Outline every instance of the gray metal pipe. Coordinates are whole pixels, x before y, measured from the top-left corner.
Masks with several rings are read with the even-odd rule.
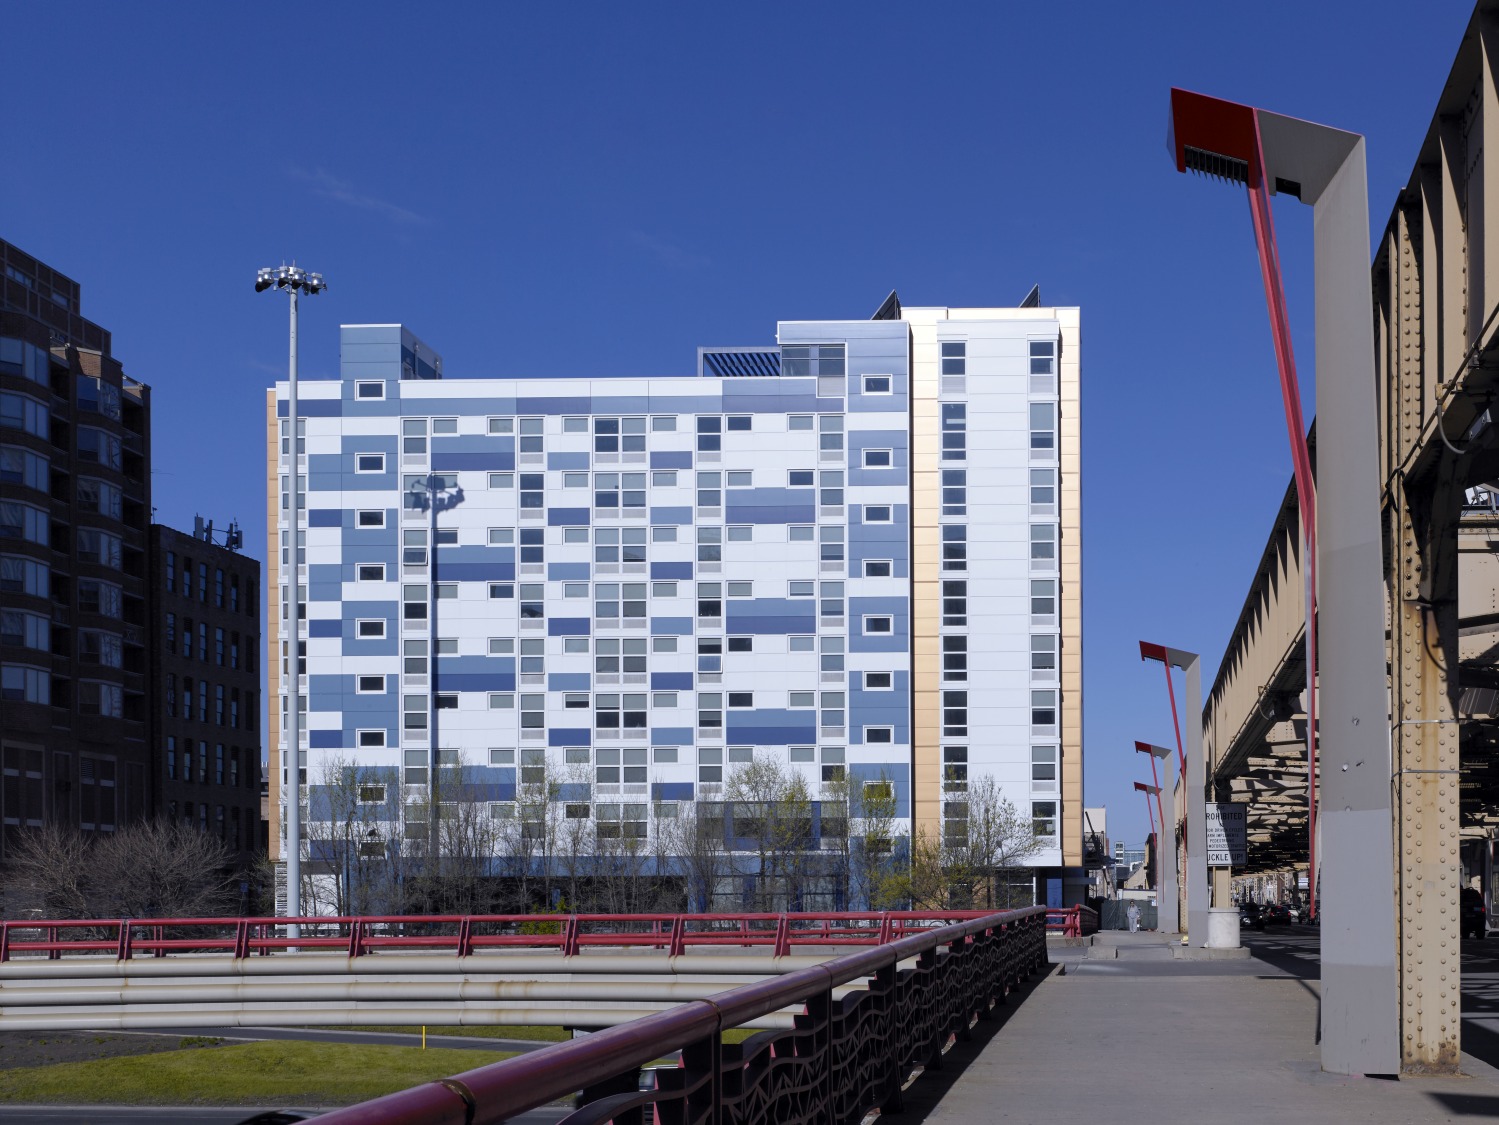
[[[232,1007],[161,1009],[143,1012],[99,1009],[61,1014],[0,1015],[0,1031],[67,1031],[148,1030],[230,1027],[306,1027],[333,1024],[347,1026],[572,1026],[605,1027],[625,1023],[674,1005],[634,1008],[571,1008],[527,1006],[497,1009],[492,1005],[411,1006],[363,1005],[357,1009],[321,1008],[313,1011],[304,1004],[293,1006],[271,1006],[249,1009]],[[795,1013],[783,1010],[750,1020],[744,1026],[760,1029],[788,1029],[794,1027]]]

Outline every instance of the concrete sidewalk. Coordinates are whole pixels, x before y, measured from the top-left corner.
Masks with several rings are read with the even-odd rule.
[[[1256,957],[1237,961],[1174,961],[1153,934],[1117,935],[1118,959],[1089,958],[1085,949],[1052,954],[1053,969],[1015,1004],[999,1029],[953,1049],[950,1066],[914,1085],[910,1119],[942,1123],[1007,1122],[1046,1125],[1076,1121],[1243,1123],[1291,1120],[1301,1123],[1396,1123],[1499,1119],[1499,1070],[1464,1054],[1462,1078],[1392,1080],[1322,1074],[1317,1044],[1318,997],[1315,967],[1294,942],[1251,940]]]

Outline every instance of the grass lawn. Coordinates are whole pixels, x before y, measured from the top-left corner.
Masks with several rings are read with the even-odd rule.
[[[0,1101],[27,1103],[90,1103],[184,1105],[284,1104],[326,1106],[357,1102],[489,1064],[510,1056],[503,1052],[337,1044],[296,1041],[268,1041],[7,1070],[0,1084]]]

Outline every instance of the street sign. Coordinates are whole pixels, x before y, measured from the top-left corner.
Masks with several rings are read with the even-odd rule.
[[[1214,867],[1241,866],[1247,864],[1247,836],[1246,805],[1242,803],[1210,803],[1206,803],[1207,864]]]

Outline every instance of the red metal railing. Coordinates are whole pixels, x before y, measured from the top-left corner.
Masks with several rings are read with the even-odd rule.
[[[1048,908],[1046,925],[1048,932],[1059,933],[1066,937],[1081,937],[1096,933],[1099,928],[1099,915],[1097,911],[1084,905],[1075,905],[1071,907],[1059,908]]]
[[[954,1037],[965,1037],[1024,979],[1046,965],[1046,907],[980,916],[925,930],[809,968],[724,992],[606,1030],[332,1113],[320,1119],[332,1125],[490,1125],[579,1091],[579,1108],[565,1119],[568,1125],[642,1125],[649,1120],[665,1125],[727,1122],[796,1125],[805,1122],[858,1122],[871,1110],[898,1111],[903,1086],[918,1067],[936,1067]],[[793,1030],[760,1032],[739,1045],[723,1044],[721,1032],[795,1004],[805,1007]],[[677,1066],[654,1071],[654,1088],[639,1090],[641,1067],[680,1050]],[[833,987],[866,978],[869,985],[834,1000]]]
[[[186,953],[222,952],[238,958],[284,951],[341,951],[352,957],[393,950],[451,952],[460,957],[500,948],[555,949],[570,957],[589,947],[643,947],[680,955],[689,948],[709,946],[771,946],[775,956],[788,955],[796,946],[885,945],[943,925],[990,916],[983,911],[888,911],[872,912],[692,914],[456,915],[275,918],[210,918],[19,920],[0,922],[0,963],[17,956],[43,954],[52,959],[81,954],[111,954],[120,959]],[[1072,935],[1096,931],[1097,914],[1086,907],[1047,911],[1047,929]],[[291,920],[301,925],[301,937],[287,937],[284,928]]]

